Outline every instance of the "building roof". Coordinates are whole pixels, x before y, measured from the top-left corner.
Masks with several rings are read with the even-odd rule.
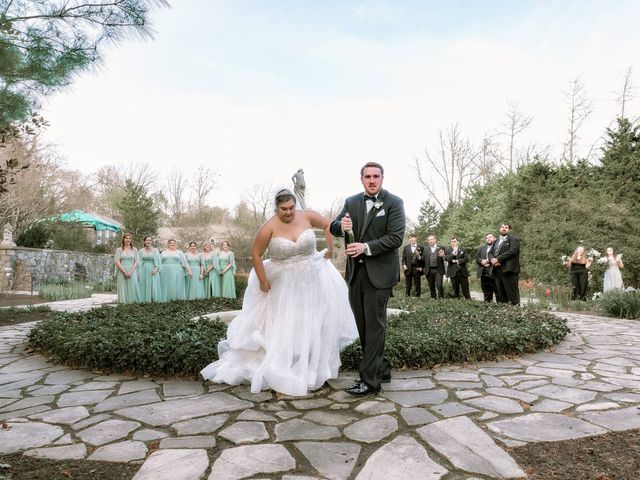
[[[78,222],[88,227],[93,227],[96,231],[107,230],[117,232],[122,229],[123,225],[113,219],[95,214],[85,212],[81,210],[74,210],[70,212],[63,213],[52,218],[52,220],[56,220],[64,222]]]

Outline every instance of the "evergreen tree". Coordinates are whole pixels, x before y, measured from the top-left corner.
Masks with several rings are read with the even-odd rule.
[[[123,221],[125,231],[132,234],[133,238],[136,243],[141,243],[143,238],[150,235],[153,236],[157,234],[158,224],[160,216],[160,210],[155,207],[153,198],[147,192],[144,186],[136,184],[130,180],[126,180],[122,194],[118,199],[116,203],[116,208],[120,214]]]

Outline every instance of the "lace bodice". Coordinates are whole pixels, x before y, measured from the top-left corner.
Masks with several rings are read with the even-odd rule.
[[[275,260],[285,260],[297,256],[305,256],[310,255],[316,252],[316,237],[314,232],[310,227],[302,232],[295,242],[291,240],[281,237],[273,236],[270,241],[268,247],[270,259]]]

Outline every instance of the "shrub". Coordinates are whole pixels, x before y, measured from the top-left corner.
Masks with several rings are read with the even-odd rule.
[[[180,301],[166,303],[134,304],[101,307],[88,312],[59,314],[50,320],[40,322],[30,333],[29,344],[51,356],[55,362],[110,371],[123,371],[165,375],[195,375],[209,363],[217,359],[217,344],[226,334],[226,324],[215,320],[189,320],[209,312],[240,309],[240,300],[216,299]],[[535,309],[458,300],[422,301],[411,298],[413,312],[390,318],[387,332],[386,353],[395,368],[427,368],[441,363],[495,359],[501,355],[519,354],[543,349],[560,341],[569,331],[565,321]],[[347,368],[356,368],[360,358],[360,345],[356,342],[342,352],[342,363]]]
[[[39,287],[39,296],[45,300],[50,301],[58,301],[62,300],[88,298],[93,294],[93,288],[89,285],[78,282],[65,282],[63,283],[48,283]]]
[[[495,359],[503,355],[511,355],[537,351],[548,347],[562,340],[569,331],[565,321],[535,308],[513,306],[461,300],[420,301],[412,300],[413,311],[396,317],[389,317],[385,353],[394,368],[429,368],[437,364],[457,362],[471,362]],[[355,343],[342,352],[343,365],[349,368],[357,368],[361,352],[359,344]]]
[[[115,279],[109,279],[107,280],[93,283],[92,286],[94,292],[99,293],[116,293],[116,283]]]
[[[219,321],[189,320],[210,312],[240,309],[240,302],[236,300],[217,298],[213,299],[107,306],[80,313],[63,313],[36,325],[29,334],[29,344],[49,355],[55,361],[74,366],[81,366],[109,371],[121,371],[147,373],[155,375],[196,374],[210,362],[217,359],[217,342],[226,335],[226,324]]]
[[[640,319],[640,291],[631,291],[627,292],[619,289],[613,289],[601,294],[598,298],[599,308],[608,316],[620,318],[635,319]]]

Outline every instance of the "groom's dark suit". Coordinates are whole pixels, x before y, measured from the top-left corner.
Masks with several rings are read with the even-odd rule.
[[[405,216],[403,202],[400,198],[381,188],[376,201],[368,214],[363,192],[346,199],[342,210],[331,224],[330,229],[333,235],[339,237],[343,236],[340,220],[348,213],[352,221],[355,240],[367,244],[371,254],[347,258],[346,279],[349,286],[349,299],[357,324],[363,354],[360,366],[360,379],[374,389],[379,389],[383,376],[390,375],[390,366],[384,355],[384,349],[386,326],[386,311],[388,299],[392,289],[398,282],[400,271],[398,250],[402,243],[405,227]]]

